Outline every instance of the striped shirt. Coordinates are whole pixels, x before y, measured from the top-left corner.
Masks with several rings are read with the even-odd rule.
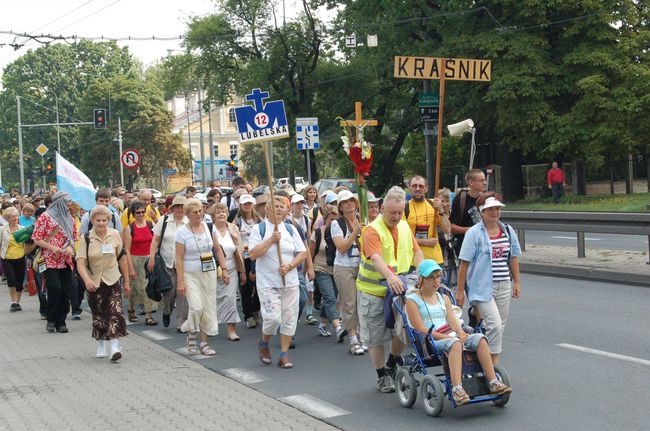
[[[510,280],[510,270],[508,264],[510,252],[510,245],[508,236],[504,234],[504,232],[500,230],[499,234],[494,237],[490,236],[490,239],[492,247],[492,266],[493,282],[506,281]]]

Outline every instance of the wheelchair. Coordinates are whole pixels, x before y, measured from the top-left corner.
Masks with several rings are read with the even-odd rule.
[[[419,390],[425,412],[430,416],[437,417],[442,413],[446,397],[454,408],[458,407],[452,396],[452,386],[449,367],[446,354],[436,348],[431,334],[421,334],[411,327],[406,314],[405,303],[405,294],[393,297],[393,309],[397,325],[396,330],[402,333],[401,337],[412,347],[413,353],[404,356],[404,364],[398,367],[395,376],[395,388],[401,407],[410,408],[415,404]],[[464,350],[462,354],[462,384],[470,399],[466,405],[489,402],[501,407],[506,405],[509,400],[511,394],[499,395],[492,395],[489,391],[489,385],[475,353]],[[494,366],[496,377],[504,384],[510,386],[510,380],[506,369],[500,364]],[[441,294],[448,295],[453,305],[457,305],[450,289],[443,285],[439,290]],[[467,327],[466,332],[480,331],[480,325],[475,330]],[[430,370],[435,367],[442,367],[436,371]],[[421,375],[421,379],[416,379],[416,375]]]

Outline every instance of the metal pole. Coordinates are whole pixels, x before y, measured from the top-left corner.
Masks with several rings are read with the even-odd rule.
[[[526,251],[526,245],[525,234],[525,230],[522,230],[520,228],[517,232],[518,238],[520,245],[520,247],[522,251]]]
[[[434,179],[434,167],[433,144],[432,135],[428,134],[427,130],[432,130],[432,124],[430,121],[426,121],[423,126],[424,130],[425,147],[426,157],[426,173],[428,193],[427,194],[429,198],[434,197],[436,193]],[[431,82],[430,80],[423,80],[423,93],[430,93],[432,89]]]
[[[441,58],[440,73],[439,111],[438,122],[438,134],[437,138],[436,161],[435,186],[434,191],[436,196],[439,189],[440,179],[440,170],[442,147],[443,120],[444,106],[445,75],[446,58]]]
[[[307,147],[306,152],[307,169],[308,183],[312,185],[311,172],[310,154],[310,150],[309,147]]]
[[[210,149],[209,153],[210,157],[210,174],[211,184],[215,179],[215,172],[214,155],[213,132],[212,128],[211,109],[211,103],[209,103],[208,117],[209,125],[209,141]]]
[[[203,134],[202,111],[202,103],[201,94],[202,90],[199,85],[198,92],[198,109],[199,115],[200,137],[200,145],[201,167],[201,179],[203,188],[207,187],[206,186],[205,163],[204,138]]]
[[[41,156],[42,160],[42,173],[43,191],[47,190],[46,189],[46,177],[44,161],[44,157],[43,155]]]
[[[578,254],[578,258],[584,258],[586,257],[585,248],[585,232],[577,232],[577,240]]]
[[[54,96],[55,100],[56,120],[57,141],[57,151],[60,155],[61,153],[60,140],[59,113],[58,102],[58,98],[56,94],[52,91],[51,91]]]
[[[19,164],[20,180],[20,184],[21,194],[25,194],[25,188],[24,165],[23,147],[22,136],[21,117],[21,113],[20,96],[16,96],[17,106],[17,123],[18,135],[19,157]]]
[[[120,173],[121,183],[122,187],[125,187],[124,176],[124,167],[122,163],[121,158],[123,152],[122,141],[121,119],[121,117],[118,117],[118,134],[119,152],[119,156]]]

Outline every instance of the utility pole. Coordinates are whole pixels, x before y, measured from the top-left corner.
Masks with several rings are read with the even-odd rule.
[[[200,136],[200,145],[201,167],[201,175],[202,185],[204,189],[206,187],[205,164],[205,160],[204,137],[203,133],[202,112],[202,101],[201,94],[202,90],[200,85],[198,91],[198,106],[199,114]]]
[[[122,133],[121,126],[121,117],[118,117],[118,134],[119,154],[118,158],[120,167],[120,173],[121,183],[122,187],[125,187],[124,176],[124,167],[122,163],[121,158],[123,151]]]
[[[434,166],[433,135],[432,131],[433,129],[431,121],[426,121],[423,123],[426,155],[426,170],[427,186],[428,190],[427,197],[431,198],[435,196],[438,190],[434,190],[435,184]],[[430,93],[432,89],[431,81],[426,78],[423,82],[423,93]],[[441,133],[439,129],[437,133]]]
[[[209,102],[208,118],[209,124],[209,138],[210,152],[209,150],[210,158],[210,166],[211,184],[215,179],[215,159],[213,139],[212,121],[211,114],[211,103]]]
[[[61,153],[60,130],[59,123],[59,115],[58,98],[55,92],[53,91],[49,91],[54,95],[55,101],[56,120],[57,142],[57,151],[60,155]]]
[[[17,106],[17,123],[18,135],[19,157],[19,164],[20,180],[20,184],[21,194],[25,194],[25,188],[24,165],[23,147],[22,136],[21,117],[21,113],[20,96],[16,96]]]

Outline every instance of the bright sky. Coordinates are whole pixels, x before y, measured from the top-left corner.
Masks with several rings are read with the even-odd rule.
[[[215,12],[215,3],[211,0],[0,0],[0,31],[10,31],[34,34],[77,35],[87,37],[151,37],[170,37],[184,34],[189,17],[206,15]],[[180,49],[181,40],[169,41],[149,41],[117,42],[121,46],[128,45],[130,52],[146,65],[168,55],[168,49]],[[41,45],[33,41],[17,51],[8,46],[0,46],[0,70],[27,52],[29,48],[34,49]],[[285,0],[287,17],[294,15],[299,9],[299,2],[295,0]],[[15,36],[0,34],[0,44],[13,43]]]

